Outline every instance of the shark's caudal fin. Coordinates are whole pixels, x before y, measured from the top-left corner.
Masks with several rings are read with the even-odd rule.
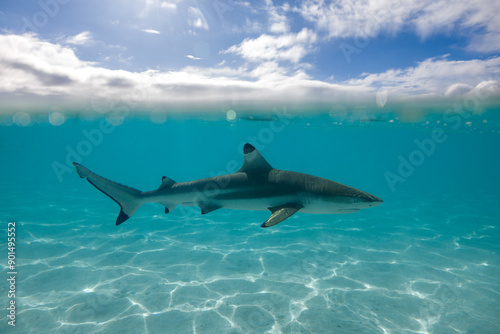
[[[131,217],[139,208],[144,202],[142,198],[142,192],[136,189],[111,181],[92,172],[80,164],[73,162],[79,176],[86,179],[99,190],[108,196],[121,206],[121,210],[116,221],[116,225],[119,225]]]

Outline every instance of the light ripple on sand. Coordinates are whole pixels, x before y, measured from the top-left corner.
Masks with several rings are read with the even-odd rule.
[[[500,329],[498,318],[500,287],[499,228],[496,219],[463,213],[443,215],[443,220],[432,219],[431,205],[420,205],[425,209],[418,219],[402,210],[363,219],[340,217],[302,215],[274,230],[259,229],[262,214],[234,212],[188,219],[181,215],[155,216],[147,210],[125,226],[115,228],[109,221],[113,215],[102,216],[99,211],[87,212],[87,217],[71,222],[64,219],[66,212],[52,223],[37,224],[35,220],[21,222],[18,250],[22,256],[18,266],[18,314],[24,325],[29,324],[29,331],[100,333],[135,330],[151,333],[161,332],[184,333],[320,333],[330,328],[337,333],[367,332],[374,333],[424,333],[439,332],[460,333],[469,331],[494,332]]]

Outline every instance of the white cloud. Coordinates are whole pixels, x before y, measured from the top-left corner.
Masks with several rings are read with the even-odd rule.
[[[91,32],[87,31],[85,31],[81,33],[74,36],[67,37],[65,41],[67,44],[80,45],[88,45],[92,43],[93,41]]]
[[[88,109],[89,102],[95,98],[104,98],[119,101],[134,98],[134,108],[141,109],[141,104],[165,106],[180,103],[191,105],[198,103],[225,103],[232,100],[263,102],[269,101],[335,103],[375,103],[375,94],[379,88],[386,87],[392,102],[400,98],[429,96],[440,98],[456,98],[477,92],[492,92],[500,96],[500,56],[484,60],[452,61],[444,57],[427,59],[414,67],[371,74],[366,74],[359,78],[344,82],[330,83],[312,79],[300,68],[291,69],[281,66],[277,60],[267,56],[256,65],[247,63],[237,68],[227,66],[211,68],[189,67],[176,71],[166,71],[150,70],[139,72],[106,69],[98,64],[79,59],[71,48],[42,40],[34,35],[0,35],[0,95],[2,99],[1,111],[5,112],[14,102],[25,106],[32,102],[40,110],[55,105],[64,109],[68,104],[80,110]],[[291,34],[290,40],[279,40],[280,36],[273,36],[271,45],[281,45],[286,49],[292,49],[294,44],[312,39],[308,31],[301,34]],[[283,59],[297,59],[287,56]]]
[[[374,36],[383,30],[399,30],[405,21],[411,11],[408,5],[414,3],[413,1],[403,2],[396,0],[375,1],[371,0],[360,1],[346,0],[341,0],[327,3],[323,0],[305,0],[300,7],[296,7],[295,11],[299,12],[305,19],[315,23],[319,29],[326,30],[330,37],[365,37]]]
[[[275,20],[275,22],[272,22],[272,23],[269,29],[271,33],[285,33],[289,31],[289,26],[285,20]]]
[[[445,96],[452,97],[462,96],[467,93],[471,91],[474,87],[470,85],[461,83],[458,83],[450,85],[444,94]]]
[[[173,10],[177,9],[177,3],[175,2],[160,1],[159,7],[166,9]]]
[[[176,71],[153,71],[133,72],[122,70],[112,70],[104,68],[95,63],[80,60],[71,48],[41,40],[33,35],[0,35],[0,94],[3,98],[2,109],[8,108],[9,102],[16,101],[25,104],[29,101],[36,101],[36,107],[43,109],[52,103],[62,106],[70,102],[76,104],[82,110],[94,97],[121,100],[131,96],[145,96],[141,101],[153,104],[168,105],[174,103],[194,104],[228,100],[234,98],[246,101],[294,100],[324,98],[343,98],[348,95],[357,96],[362,91],[366,91],[365,87],[340,86],[312,80],[301,70],[290,73],[273,61],[265,62],[255,68],[244,67],[236,68],[209,68],[189,67]]]
[[[329,37],[347,38],[352,37],[373,37],[382,32],[396,33],[406,28],[414,29],[421,37],[425,38],[433,34],[468,31],[472,36],[468,49],[485,52],[500,51],[500,1],[480,0],[422,0],[418,1],[382,0],[340,0],[336,1],[314,0],[306,0],[299,6],[293,9],[298,12],[307,20],[315,23],[318,28],[326,31]]]
[[[141,31],[151,34],[161,34],[160,31],[151,29],[144,29]]]
[[[474,29],[484,29],[485,33],[477,33],[473,35],[480,37],[485,34],[500,34],[500,2],[496,1],[482,0],[477,0],[463,1],[459,0],[443,1],[445,0],[435,1],[427,0],[425,6],[420,8],[420,11],[416,17],[411,20],[420,34],[425,37],[435,33],[437,31],[443,31],[450,32],[457,29],[471,28]],[[496,47],[500,49],[500,43]]]
[[[195,60],[200,60],[203,58],[196,57],[192,55],[186,55],[187,58]]]
[[[299,33],[291,33],[277,36],[264,34],[255,39],[246,39],[238,45],[231,46],[225,53],[234,53],[239,55],[248,61],[254,62],[269,61],[289,61],[293,63],[297,63],[312,50],[312,44],[316,42],[317,37],[314,32],[304,27]]]
[[[266,0],[267,11],[269,16],[269,32],[274,33],[281,34],[289,32],[290,26],[288,22],[288,18],[282,13],[278,13],[278,8],[273,5],[272,0]]]
[[[188,18],[189,16],[188,23],[193,27],[202,29],[209,30],[209,27],[207,22],[203,14],[199,8],[191,7],[188,10]]]
[[[470,91],[463,96],[467,97],[478,98],[482,100],[486,100],[490,97],[500,97],[500,82],[495,80],[490,80],[488,81],[484,81],[480,83]]]
[[[474,37],[470,42],[467,48],[470,51],[482,52],[489,53],[496,52],[500,51],[500,28],[499,31],[487,32],[483,34]]]
[[[246,18],[245,23],[243,26],[243,31],[245,31],[247,33],[258,33],[262,32],[263,28],[263,26],[260,22],[256,21],[253,21],[248,18]]]
[[[144,0],[144,9],[140,12],[139,16],[143,17],[149,14],[149,12],[160,9],[162,9],[170,11],[176,11],[177,9],[177,5],[183,0],[172,0],[168,1],[164,0]]]
[[[366,74],[360,78],[351,80],[347,82],[349,85],[372,87],[376,88],[385,87],[389,87],[392,92],[402,95],[434,94],[444,96],[461,96],[484,82],[500,82],[500,57],[496,57],[485,60],[479,60],[455,61],[449,60],[445,57],[430,58],[421,62],[417,66],[396,70],[392,69],[385,72],[372,74]]]

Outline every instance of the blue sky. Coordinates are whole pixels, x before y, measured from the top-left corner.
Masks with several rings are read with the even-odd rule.
[[[13,103],[30,100],[50,104],[72,101],[77,105],[86,103],[94,97],[112,96],[117,99],[132,90],[146,90],[148,102],[156,105],[191,102],[198,100],[231,101],[302,99],[333,103],[347,100],[374,101],[373,96],[381,89],[388,91],[393,100],[422,97],[437,99],[475,94],[481,89],[498,96],[500,75],[500,2],[487,0],[356,1],[352,0],[254,1],[221,0],[207,1],[171,0],[111,0],[107,1],[42,0],[38,1],[3,1],[0,6],[0,96]]]

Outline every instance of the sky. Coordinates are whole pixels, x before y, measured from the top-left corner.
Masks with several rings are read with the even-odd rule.
[[[246,103],[289,102],[351,103],[382,104],[398,101],[445,101],[472,98],[490,99],[500,97],[500,0],[349,0],[255,1],[219,0],[208,1],[174,0],[56,0],[16,1],[8,0],[0,3],[0,111],[5,112],[14,108],[48,108],[107,109],[109,104],[124,103],[136,108],[180,105],[221,104],[232,106]]]

